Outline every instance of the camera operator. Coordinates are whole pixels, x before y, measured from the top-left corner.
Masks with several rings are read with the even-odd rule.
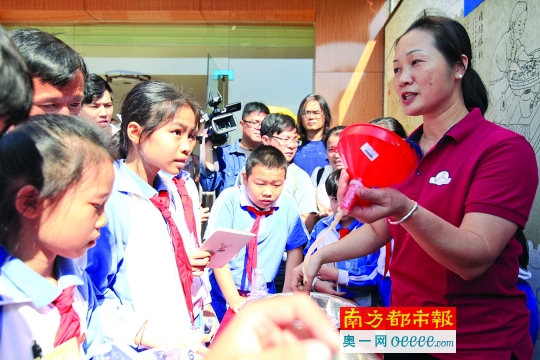
[[[204,191],[216,191],[216,197],[224,189],[234,185],[238,174],[244,167],[248,156],[261,142],[260,129],[262,121],[270,112],[267,106],[259,102],[251,102],[245,105],[240,122],[242,133],[242,138],[230,145],[226,145],[220,146],[214,149],[214,144],[206,138],[205,145],[206,156],[205,161],[200,163],[200,183]]]

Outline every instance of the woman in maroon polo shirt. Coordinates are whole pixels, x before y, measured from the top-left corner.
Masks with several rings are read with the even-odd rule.
[[[394,86],[406,115],[423,116],[423,124],[408,137],[418,144],[423,153],[414,172],[402,183],[394,188],[358,189],[357,196],[372,203],[367,207],[355,207],[349,214],[367,224],[342,240],[318,251],[310,260],[306,275],[306,283],[310,284],[322,264],[363,256],[380,248],[393,237],[395,246],[390,268],[393,283],[392,306],[449,306],[457,308],[457,354],[386,354],[385,359],[511,359],[530,360],[534,351],[528,331],[529,312],[526,307],[524,293],[517,289],[518,257],[523,250],[515,237],[516,230],[525,227],[538,183],[538,171],[534,152],[525,138],[484,119],[483,115],[488,107],[488,95],[480,77],[472,68],[472,54],[470,40],[464,27],[456,21],[444,17],[422,16],[397,40],[394,62]],[[293,273],[293,287],[301,288],[302,270],[300,265]],[[338,196],[344,193],[349,179],[343,171]]]

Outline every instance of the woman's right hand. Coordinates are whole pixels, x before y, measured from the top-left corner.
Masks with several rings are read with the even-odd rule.
[[[306,273],[304,278],[303,267],[304,263],[302,263],[292,270],[291,281],[291,288],[294,292],[298,291],[302,291],[309,295],[311,291],[311,285],[314,279],[322,266],[322,262],[319,255],[321,251],[318,251],[310,257],[309,261],[306,265]],[[309,284],[305,286],[304,284]]]

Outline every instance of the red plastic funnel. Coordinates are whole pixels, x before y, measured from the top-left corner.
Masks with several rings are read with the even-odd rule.
[[[416,154],[410,145],[398,135],[391,131],[378,125],[368,124],[356,124],[347,127],[341,132],[337,149],[351,179],[359,181],[364,187],[385,187],[397,184],[406,179],[416,166]],[[345,198],[340,206],[349,211],[355,204],[362,205],[368,205],[354,196],[355,203],[346,204]]]

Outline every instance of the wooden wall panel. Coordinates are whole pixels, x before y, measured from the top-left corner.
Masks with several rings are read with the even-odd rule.
[[[85,12],[85,0],[0,0],[0,23],[24,22],[29,23],[49,23],[76,22],[96,21],[92,16]]]
[[[384,12],[385,0],[341,0],[335,2],[320,0],[317,3],[316,28],[316,71],[338,71],[353,72],[364,47],[368,40],[374,39],[376,34],[370,34],[370,25],[374,20],[382,7]]]
[[[84,11],[85,7],[85,0],[0,0],[0,10],[22,10],[45,11]]]
[[[348,125],[356,123],[364,123],[381,116],[383,111],[383,85],[380,73],[364,73],[350,106],[343,118],[342,125]],[[353,73],[342,72],[338,73],[326,72],[317,72],[315,76],[315,81],[317,85],[316,93],[320,94],[326,99],[330,106],[333,120],[332,126],[339,126],[339,106],[343,95],[348,85]]]
[[[86,11],[99,21],[104,22],[132,21],[153,22],[159,22],[163,23],[172,22],[191,21],[202,22],[204,19],[200,11],[200,0],[163,0],[159,1],[137,0],[86,0]]]
[[[264,1],[242,0],[201,0],[201,11],[206,21],[210,22],[269,23],[273,22],[286,23],[313,23],[315,20],[316,0],[278,0]]]
[[[315,92],[324,96],[330,104],[335,125],[341,120],[343,125],[359,122],[366,122],[383,114],[384,48],[384,38],[382,28],[387,17],[385,4],[385,0],[341,0],[337,2],[318,0],[317,5],[316,23]],[[376,40],[375,46],[367,62],[363,68],[359,63],[369,40]],[[345,93],[351,101],[340,107]],[[363,74],[359,82],[351,81],[354,75]]]
[[[151,23],[158,22],[162,24],[175,23],[239,23],[266,24],[270,23],[287,24],[314,24],[317,0],[271,0],[267,1],[239,0],[72,0],[0,0],[0,22],[13,24],[32,23],[104,23]]]

